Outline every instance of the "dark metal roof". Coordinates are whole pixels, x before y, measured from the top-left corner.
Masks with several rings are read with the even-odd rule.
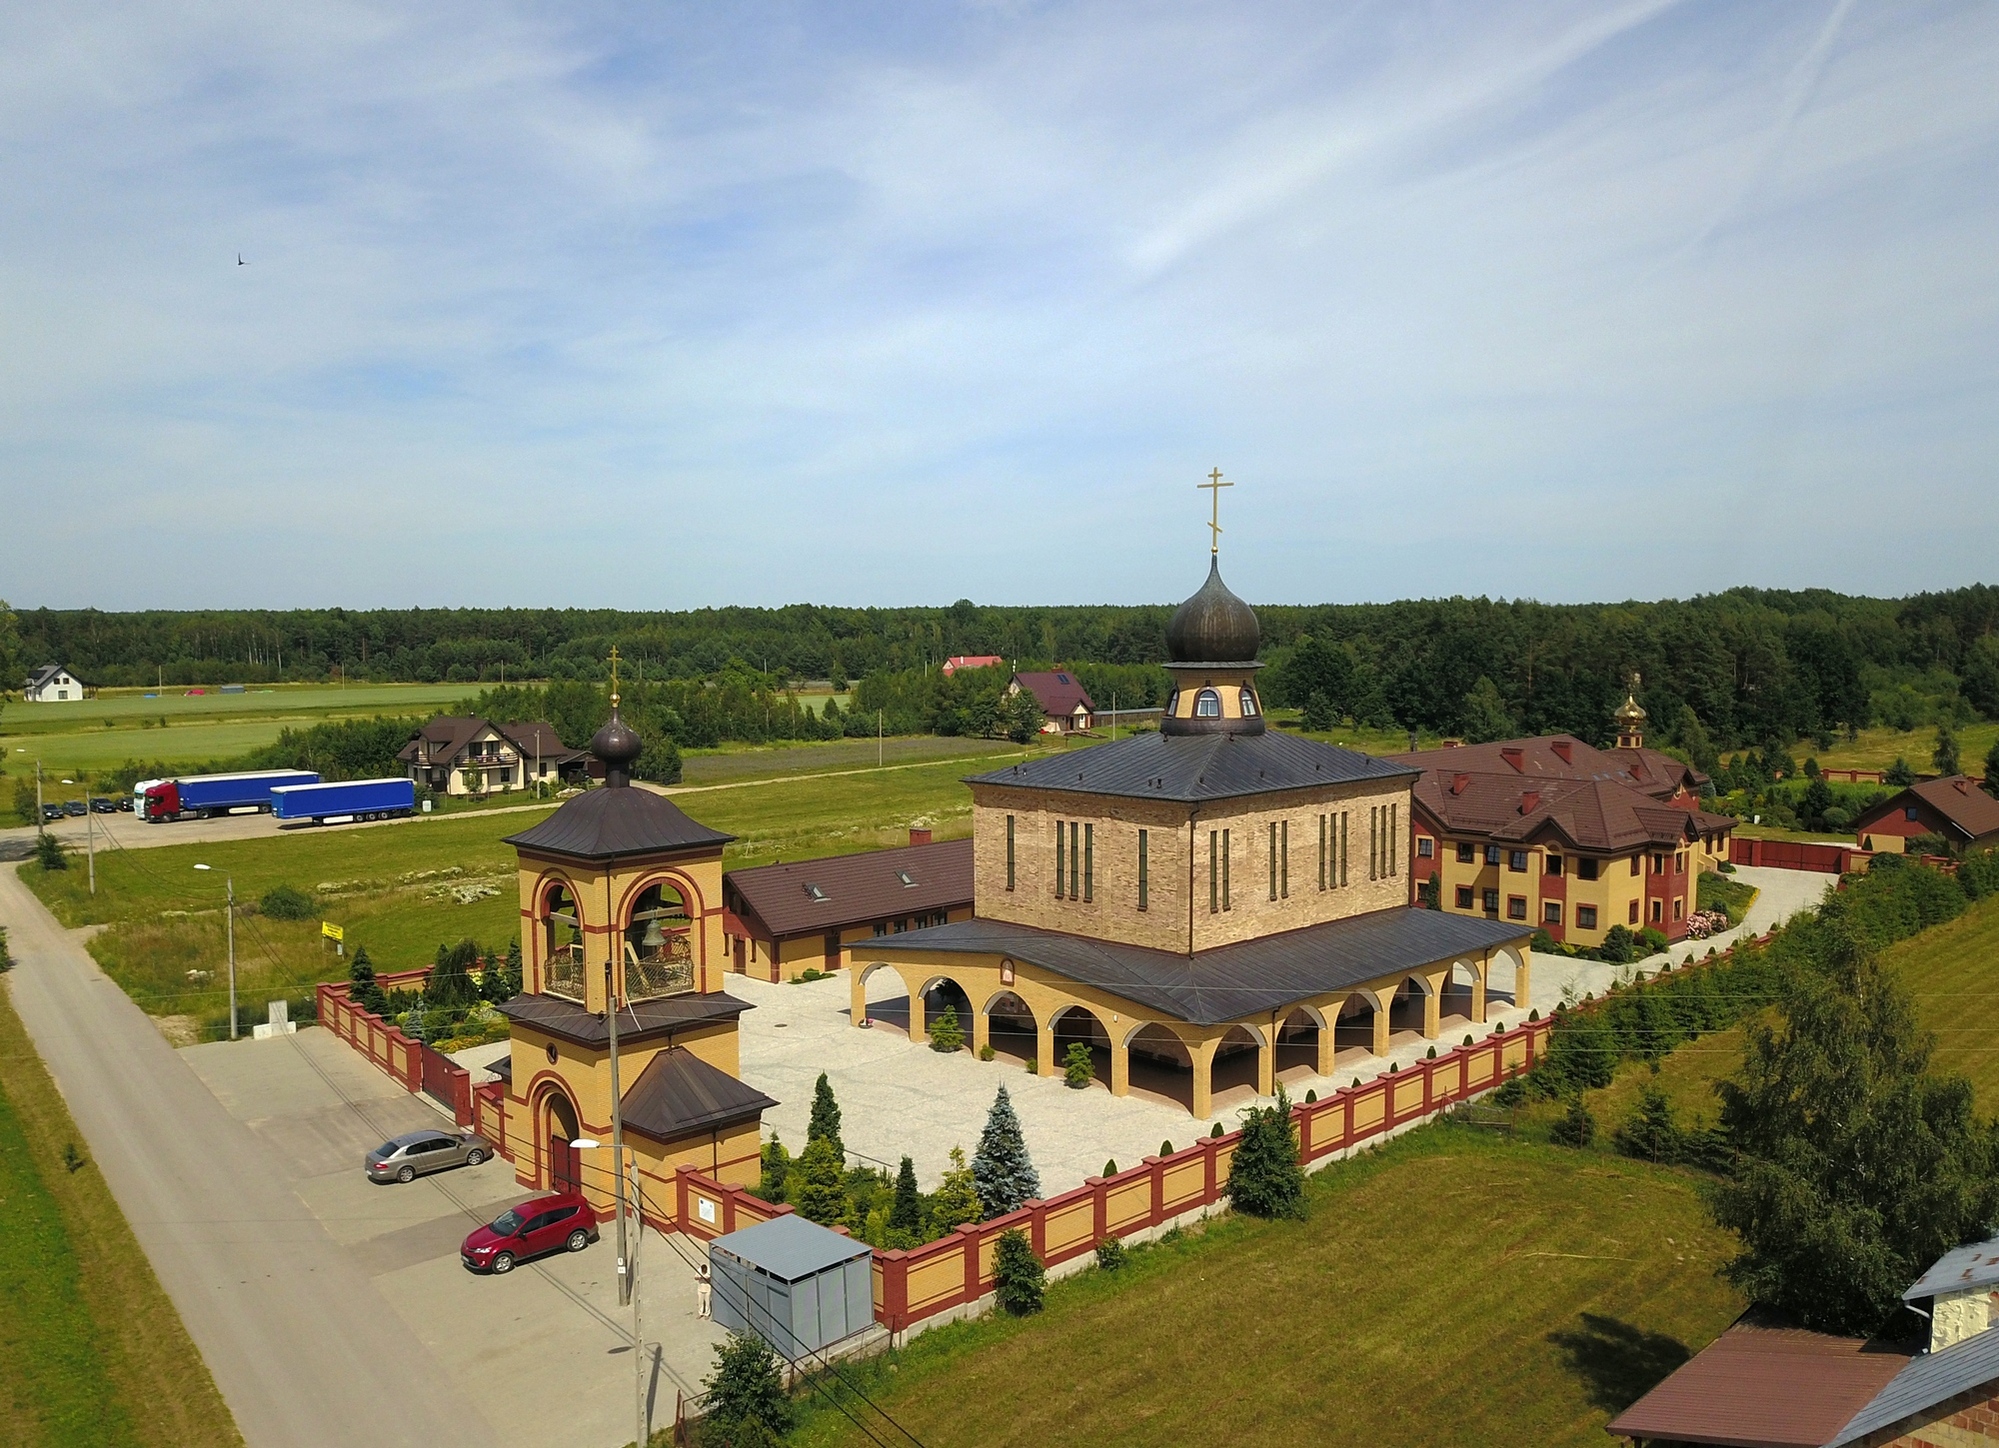
[[[970,838],[729,871],[724,884],[773,938],[826,931],[871,921],[972,904],[973,842]]]
[[[618,1029],[621,1041],[638,1041],[706,1025],[734,1020],[754,1006],[724,992],[683,994],[636,1002],[620,1010]],[[571,1000],[549,995],[522,994],[496,1007],[499,1013],[514,1022],[586,1047],[607,1047],[609,1032],[604,1017]]]
[[[1087,794],[1191,803],[1366,781],[1404,781],[1417,779],[1419,771],[1303,737],[1275,732],[1258,735],[1221,734],[1184,736],[1144,733],[1121,741],[1051,755],[1026,763],[969,778],[968,783],[1004,785]]]
[[[1196,1025],[1215,1025],[1284,1009],[1302,1000],[1450,958],[1526,941],[1530,932],[1519,926],[1442,912],[1399,907],[1185,955],[991,920],[974,919],[864,942],[867,953],[942,952],[1004,955]]]
[[[1949,1347],[1913,1359],[1829,1440],[1828,1448],[1856,1443],[1892,1424],[1935,1407],[1968,1390],[1987,1384],[1999,1383],[1999,1329],[1989,1328]]]
[[[592,861],[700,847],[719,847],[735,838],[697,822],[666,798],[643,788],[606,786],[589,790],[563,804],[541,822],[503,840],[521,850]]]
[[[1955,1249],[1938,1260],[1902,1296],[1906,1302],[1942,1294],[1959,1292],[1999,1283],[1999,1237]]]
[[[1246,662],[1255,660],[1260,644],[1260,629],[1253,609],[1224,585],[1219,573],[1218,556],[1211,555],[1211,571],[1199,590],[1180,605],[1167,624],[1166,637],[1170,659],[1176,663]]]
[[[1763,1448],[1821,1448],[1841,1432],[1841,1425],[1880,1391],[1908,1361],[1907,1353],[1878,1349],[1865,1341],[1761,1324],[1746,1316],[1606,1426],[1609,1434],[1636,1439]]]
[[[789,1212],[769,1220],[713,1239],[709,1251],[723,1251],[756,1266],[780,1281],[795,1282],[872,1252],[868,1245]]]
[[[1015,672],[1012,680],[1035,698],[1047,716],[1071,719],[1079,707],[1086,713],[1095,713],[1095,704],[1075,675],[1065,671]]]
[[[657,1053],[624,1094],[622,1102],[623,1125],[653,1139],[664,1141],[758,1118],[762,1111],[779,1103],[681,1047],[675,1045]]]
[[[511,1054],[503,1055],[488,1063],[483,1069],[488,1073],[511,1085],[512,1079],[512,1067]]]

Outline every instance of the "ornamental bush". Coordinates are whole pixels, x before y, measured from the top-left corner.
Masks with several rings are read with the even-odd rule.
[[[988,1220],[1020,1208],[1026,1201],[1040,1197],[1040,1183],[1026,1146],[1019,1120],[1004,1084],[998,1090],[972,1161],[972,1174],[984,1218]]]
[[[1119,1237],[1114,1234],[1107,1236],[1096,1245],[1095,1254],[1097,1266],[1102,1270],[1116,1270],[1124,1266],[1128,1258],[1127,1250]]]
[[[848,1197],[843,1180],[844,1157],[831,1139],[822,1136],[813,1138],[797,1161],[798,1184],[794,1202],[800,1214],[817,1223],[829,1225],[842,1221],[847,1214]]]
[[[822,1071],[816,1082],[813,1103],[810,1111],[807,1130],[808,1142],[824,1137],[832,1142],[836,1155],[844,1161],[844,1147],[841,1137],[841,1111],[835,1098],[826,1073]]]
[[[997,1306],[1012,1316],[1030,1315],[1041,1310],[1045,1291],[1045,1269],[1034,1253],[1026,1233],[1017,1227],[1001,1233],[997,1243],[995,1265],[995,1287]]]
[[[264,893],[259,902],[259,911],[271,919],[293,921],[309,919],[315,914],[316,905],[312,896],[287,884],[281,884]]]
[[[1288,1095],[1280,1084],[1275,1104],[1269,1107],[1249,1107],[1239,1114],[1243,1123],[1240,1141],[1232,1157],[1226,1192],[1234,1208],[1261,1217],[1301,1217],[1305,1214],[1304,1175]]]
[[[947,1007],[931,1025],[928,1032],[932,1050],[942,1053],[954,1053],[963,1047],[965,1039],[954,1005]]]
[[[1063,1068],[1066,1085],[1075,1089],[1086,1088],[1095,1076],[1093,1057],[1089,1047],[1084,1043],[1079,1041],[1070,1043],[1063,1060]]]
[[[790,1430],[793,1420],[792,1407],[785,1389],[779,1357],[763,1339],[750,1333],[733,1330],[725,1341],[715,1346],[716,1367],[703,1383],[709,1392],[703,1438],[734,1444],[775,1443]]]
[[[55,836],[45,831],[36,836],[35,857],[38,864],[45,872],[68,869],[65,847]]]

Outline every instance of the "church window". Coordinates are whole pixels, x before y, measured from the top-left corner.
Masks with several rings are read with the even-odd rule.
[[[1222,910],[1226,912],[1231,908],[1230,895],[1231,831],[1225,827],[1221,832],[1222,839],[1221,866],[1222,873],[1221,884],[1221,896]]]
[[[1279,867],[1280,895],[1288,899],[1288,820],[1280,823],[1279,830]]]
[[[1342,886],[1347,885],[1348,833],[1348,822],[1349,812],[1341,811],[1339,819],[1339,866],[1338,883]]]
[[[1382,806],[1370,807],[1369,816],[1369,853],[1368,864],[1370,881],[1379,878],[1380,847]]]
[[[543,991],[578,1000],[584,999],[584,941],[581,914],[576,899],[566,887],[556,886],[546,894],[543,921]]]
[[[1016,882],[1015,816],[1009,813],[1006,817],[1006,889],[1009,893],[1015,890]]]
[[[1138,830],[1138,909],[1145,912],[1148,908],[1149,882],[1149,863],[1148,858],[1149,832],[1145,829]]]
[[[1071,900],[1077,899],[1081,862],[1079,844],[1079,824],[1072,820],[1069,824],[1069,868],[1068,895]]]
[[[1392,877],[1399,875],[1400,844],[1399,817],[1399,804],[1392,804],[1387,807],[1388,828],[1385,843],[1387,850],[1387,874]]]
[[[1057,821],[1055,827],[1055,893],[1058,899],[1064,894],[1065,853],[1065,827],[1063,822]]]
[[[1275,901],[1278,897],[1278,824],[1272,821],[1268,826],[1268,900]]]
[[[1083,882],[1082,899],[1087,902],[1093,900],[1094,825],[1087,823],[1083,825]]]
[[[1242,717],[1253,718],[1258,716],[1258,704],[1253,691],[1247,687],[1240,689],[1240,705]]]
[[[682,894],[671,885],[663,883],[652,885],[641,894],[624,933],[624,995],[627,1000],[645,999],[691,989],[694,985],[691,923]]]
[[[1209,845],[1210,913],[1216,913],[1219,908],[1219,831],[1210,829]]]
[[[1203,688],[1196,698],[1194,713],[1197,718],[1211,719],[1221,717],[1219,696],[1216,691],[1210,688]]]

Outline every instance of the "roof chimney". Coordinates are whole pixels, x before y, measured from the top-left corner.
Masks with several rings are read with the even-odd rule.
[[[1505,762],[1517,772],[1524,772],[1523,765],[1524,754],[1521,748],[1514,746],[1509,746],[1501,749],[1500,753]]]
[[[1542,796],[1538,790],[1524,791],[1521,798],[1520,813],[1526,815],[1533,813],[1538,807]]]
[[[926,845],[932,843],[932,831],[928,829],[918,829],[912,827],[909,831],[909,844],[913,846]]]
[[[1574,762],[1573,757],[1573,741],[1568,739],[1558,739],[1553,741],[1551,746],[1553,751],[1566,766],[1572,766]]]
[[[1960,776],[1951,781],[1958,792],[1962,795],[1968,794],[1968,788],[1969,782],[1968,777]]]
[[[1451,787],[1451,792],[1454,796],[1462,795],[1470,782],[1470,775],[1466,773],[1458,773],[1453,776]]]

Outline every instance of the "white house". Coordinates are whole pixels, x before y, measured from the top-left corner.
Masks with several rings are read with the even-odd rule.
[[[79,701],[85,697],[85,685],[64,667],[58,664],[47,664],[36,670],[26,681],[23,698],[29,703]]]

